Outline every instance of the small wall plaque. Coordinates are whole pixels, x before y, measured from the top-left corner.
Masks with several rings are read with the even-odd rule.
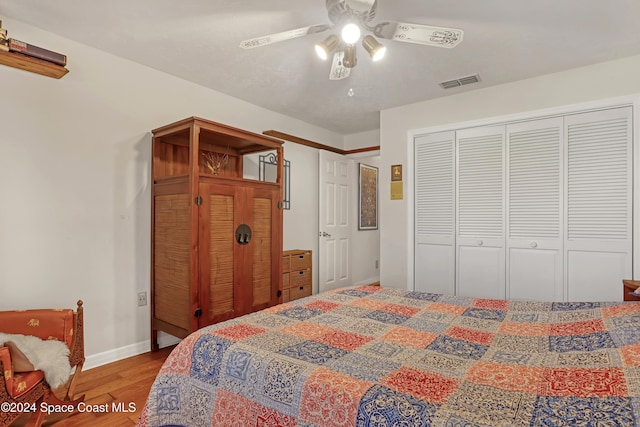
[[[392,165],[391,168],[391,181],[402,181],[402,165]]]
[[[390,185],[391,185],[390,190],[390,196],[391,200],[402,200],[403,198],[403,183],[404,182],[401,181],[397,182],[391,182]]]

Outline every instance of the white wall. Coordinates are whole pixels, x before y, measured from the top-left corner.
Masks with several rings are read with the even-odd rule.
[[[380,257],[380,223],[377,230],[357,230],[358,211],[356,205],[352,215],[354,227],[352,238],[352,278],[354,284],[367,284],[379,281],[380,277],[379,261]],[[344,139],[344,150],[352,150],[380,145],[380,131],[375,130],[346,135]],[[377,153],[373,156],[365,152],[352,156],[356,163],[362,163],[380,168],[380,157]],[[355,190],[353,199],[358,202],[358,174],[355,172],[353,186]],[[379,200],[385,193],[386,187],[379,185],[378,194]]]
[[[375,230],[359,230],[357,225],[358,223],[358,210],[359,184],[358,163],[379,168],[380,160],[380,156],[373,156],[371,157],[362,157],[355,159],[356,173],[353,174],[354,180],[352,184],[353,191],[353,199],[357,205],[352,209],[351,222],[354,226],[352,234],[352,245],[351,250],[352,258],[351,262],[352,268],[352,278],[353,284],[362,285],[370,284],[379,281],[380,276],[379,263],[376,265],[380,255],[380,226]],[[378,201],[384,190],[379,187],[378,190]]]
[[[405,289],[412,286],[410,268],[412,253],[411,223],[413,214],[409,198],[413,190],[411,186],[412,166],[410,160],[409,131],[456,123],[472,121],[596,100],[640,93],[640,55],[623,59],[565,71],[503,85],[478,90],[382,111],[380,135],[381,139],[381,189],[390,184],[390,165],[403,164],[405,177],[404,199],[392,201],[383,191],[381,199],[381,281],[384,286],[392,286]],[[636,177],[636,196],[638,190]]]
[[[290,186],[291,198],[290,209],[284,211],[284,223],[283,246],[285,250],[299,249],[312,251],[313,293],[318,292],[318,259],[319,239],[318,235],[319,225],[319,186],[318,182],[319,170],[318,149],[290,142],[284,142],[285,158],[291,162],[291,182]]]
[[[69,72],[61,81],[4,66],[0,67],[0,264],[0,310],[58,306],[73,307],[78,298],[85,302],[86,351],[89,364],[107,360],[118,348],[120,357],[132,352],[147,351],[150,325],[149,306],[137,308],[136,293],[149,290],[150,250],[150,130],[190,116],[198,116],[256,132],[273,129],[343,148],[343,136],[267,110],[10,19],[2,19],[11,36],[69,55]],[[293,162],[293,170],[309,177],[310,185],[293,185],[293,210],[285,214],[285,241],[287,245],[305,247],[313,246],[318,227],[309,225],[309,219],[318,213],[310,205],[317,188],[317,163],[300,154],[304,149],[287,143],[284,155]]]
[[[380,145],[380,133],[379,128],[375,130],[369,131],[346,135],[344,137],[344,149],[348,151],[356,149],[369,147],[376,146]]]
[[[319,153],[317,149],[290,142],[285,142],[285,158],[291,161],[291,209],[284,211],[284,228],[283,245],[285,250],[292,249],[311,249],[313,253],[313,293],[318,291],[319,246],[320,240],[318,236],[319,228]],[[379,277],[379,268],[375,268],[375,260],[379,260],[379,250],[380,234],[379,230],[357,230],[357,195],[358,177],[355,173],[352,184],[353,191],[352,221],[354,225],[352,237],[352,284],[366,284],[378,281]],[[358,158],[354,161],[376,166],[379,164],[379,156],[363,158]]]

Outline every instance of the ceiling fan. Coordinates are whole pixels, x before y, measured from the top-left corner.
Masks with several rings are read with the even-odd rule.
[[[374,24],[369,23],[375,18],[377,6],[377,0],[326,0],[326,6],[329,19],[333,24],[318,24],[245,40],[240,43],[240,47],[244,49],[255,48],[316,33],[320,33],[330,29],[337,29],[341,31],[341,38],[334,34],[329,35],[325,40],[315,46],[316,52],[325,61],[331,53],[335,51],[333,58],[330,76],[330,80],[338,80],[348,77],[352,68],[357,64],[356,49],[355,45],[360,39],[363,31],[372,33],[362,38],[362,45],[374,62],[384,57],[386,49],[376,38],[400,41],[438,47],[452,48],[458,45],[463,39],[463,31],[459,29],[424,25],[420,24],[389,21],[385,21]]]

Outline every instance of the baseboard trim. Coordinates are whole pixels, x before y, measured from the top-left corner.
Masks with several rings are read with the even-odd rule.
[[[87,370],[130,357],[149,352],[151,344],[150,340],[146,340],[140,342],[99,353],[87,356],[82,370]],[[159,348],[162,348],[174,345],[181,341],[177,338],[169,335],[159,334],[158,339]]]
[[[369,285],[374,283],[378,283],[380,281],[380,277],[378,276],[379,277],[375,277],[367,279],[364,280],[353,284],[353,286],[362,286]]]

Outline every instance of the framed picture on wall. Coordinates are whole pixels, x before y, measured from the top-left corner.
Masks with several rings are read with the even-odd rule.
[[[400,164],[398,165],[392,165],[391,168],[391,181],[402,181],[402,165]]]
[[[378,229],[378,168],[360,163],[359,166],[359,181],[358,228],[361,230],[373,230]]]

